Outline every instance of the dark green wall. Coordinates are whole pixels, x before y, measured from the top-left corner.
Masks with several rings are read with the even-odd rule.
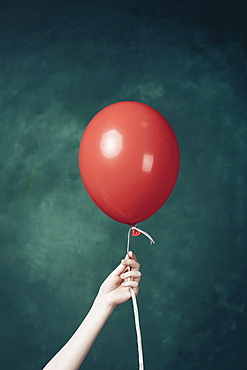
[[[152,247],[143,236],[133,240],[132,247],[140,261],[143,275],[139,303],[146,370],[247,370],[247,358],[245,353],[247,336],[246,285],[247,272],[246,231],[247,140],[246,111],[246,50],[245,1],[124,1],[6,1],[0,1],[0,170],[0,370],[21,370],[40,369],[64,343],[80,323],[90,306],[102,281],[125,254],[127,227],[108,218],[91,202],[82,185],[77,164],[78,147],[84,128],[95,113],[106,105],[121,100],[135,100],[152,105],[166,117],[175,130],[181,150],[181,168],[177,184],[170,198],[160,211],[140,226],[151,234],[157,243]],[[131,301],[115,310],[94,346],[82,368],[108,370],[137,369],[137,349]]]

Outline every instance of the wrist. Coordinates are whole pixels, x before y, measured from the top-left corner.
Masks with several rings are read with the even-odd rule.
[[[110,302],[106,295],[99,290],[99,291],[95,299],[95,302],[94,302],[99,309],[102,310],[103,310],[110,315],[114,310],[116,306],[117,305],[112,304],[112,302]]]

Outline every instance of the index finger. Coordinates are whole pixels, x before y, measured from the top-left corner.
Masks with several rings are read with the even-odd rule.
[[[131,251],[129,251],[127,255],[128,257],[136,261],[137,261],[137,258],[135,254]]]
[[[137,261],[137,258],[135,254],[131,251],[129,251],[125,256],[123,260],[124,262],[124,260],[129,258],[134,260]]]
[[[137,261],[137,260],[129,258],[126,258],[120,262],[124,265],[127,266],[128,266],[133,270],[138,270],[140,269],[140,265]]]

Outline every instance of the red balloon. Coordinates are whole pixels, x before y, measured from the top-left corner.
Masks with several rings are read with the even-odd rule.
[[[179,167],[179,148],[175,134],[167,120],[156,110],[145,104],[132,101],[123,101],[108,106],[97,113],[89,123],[82,137],[79,150],[79,167],[82,180],[89,195],[99,208],[112,219],[127,224],[134,225],[152,216],[165,202],[171,193],[177,179]]]

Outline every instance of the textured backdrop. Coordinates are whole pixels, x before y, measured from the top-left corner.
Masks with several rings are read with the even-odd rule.
[[[157,243],[152,247],[142,235],[132,241],[132,248],[139,258],[143,275],[139,303],[146,370],[247,370],[246,348],[247,334],[246,282],[247,276],[246,226],[247,186],[246,37],[244,1],[179,1],[157,0],[129,1],[16,1],[1,0],[0,5],[0,166],[0,370],[23,370],[40,369],[74,332],[89,308],[102,281],[125,254],[127,227],[108,218],[92,203],[82,185],[78,170],[77,157],[81,136],[88,122],[102,107],[120,100],[135,100],[152,105],[169,120],[178,138],[181,154],[181,169],[175,189],[166,204],[153,217],[139,225],[151,234]],[[86,369],[116,370],[137,369],[137,350],[131,302],[117,308],[100,335],[82,367]]]

